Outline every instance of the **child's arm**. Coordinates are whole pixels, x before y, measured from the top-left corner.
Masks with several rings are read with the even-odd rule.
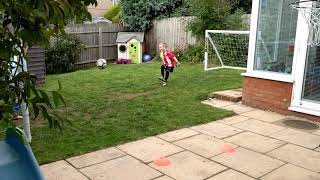
[[[180,63],[176,57],[174,57],[174,61],[178,64],[176,65],[180,65]]]

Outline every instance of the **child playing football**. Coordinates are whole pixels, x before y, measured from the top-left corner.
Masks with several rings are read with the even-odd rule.
[[[180,63],[171,51],[167,49],[167,45],[165,43],[161,43],[159,44],[160,56],[162,60],[163,64],[161,67],[161,75],[163,76],[158,78],[163,82],[163,86],[165,86],[169,78],[170,73],[173,73],[175,65],[175,64],[180,65]]]

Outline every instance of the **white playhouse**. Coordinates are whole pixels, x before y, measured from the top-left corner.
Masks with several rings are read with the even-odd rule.
[[[130,59],[131,61],[131,63],[133,63],[137,64],[142,63],[142,57],[144,49],[144,44],[143,46],[144,40],[144,32],[119,32],[116,40],[118,51],[118,59],[126,59],[124,60]]]

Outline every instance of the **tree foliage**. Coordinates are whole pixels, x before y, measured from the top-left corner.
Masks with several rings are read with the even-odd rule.
[[[87,6],[91,4],[96,5],[96,0],[0,0],[0,89],[0,125],[7,127],[13,126],[12,119],[15,112],[23,101],[32,106],[33,112],[36,117],[40,112],[48,122],[50,127],[56,127],[61,128],[63,120],[58,114],[51,113],[48,109],[56,107],[60,104],[66,104],[60,94],[61,86],[59,82],[59,90],[50,92],[52,99],[50,99],[48,94],[42,90],[38,89],[32,82],[29,74],[22,69],[23,63],[23,59],[29,60],[26,54],[27,46],[39,45],[44,46],[49,45],[49,40],[51,36],[62,31],[67,22],[74,20],[79,20],[90,19],[90,16],[86,9]],[[12,65],[18,66],[22,71],[18,73],[13,72]],[[17,57],[17,62],[12,60]]]
[[[120,4],[118,4],[114,6],[109,9],[104,15],[105,18],[115,23],[119,23],[121,18],[121,8]]]
[[[126,24],[128,24],[130,29],[134,31],[145,31],[151,27],[151,21],[155,18],[160,16],[161,15],[169,15],[170,17],[170,14],[174,13],[175,9],[179,7],[183,4],[183,0],[121,0],[120,3],[121,3],[122,11],[123,18]]]
[[[195,36],[203,40],[205,30],[211,29],[218,30],[238,30],[244,28],[242,17],[243,11],[239,10],[232,14],[232,10],[235,5],[233,1],[227,0],[190,0],[190,11],[195,17],[189,24],[189,28]]]

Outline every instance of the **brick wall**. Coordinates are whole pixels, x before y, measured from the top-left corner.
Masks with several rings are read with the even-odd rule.
[[[309,119],[311,120],[320,121],[320,117],[305,114],[289,111],[288,108],[290,106],[292,93],[292,83],[281,82],[257,78],[245,77],[244,81],[242,103],[246,105],[262,109],[271,111],[276,112],[287,115],[292,115]]]

